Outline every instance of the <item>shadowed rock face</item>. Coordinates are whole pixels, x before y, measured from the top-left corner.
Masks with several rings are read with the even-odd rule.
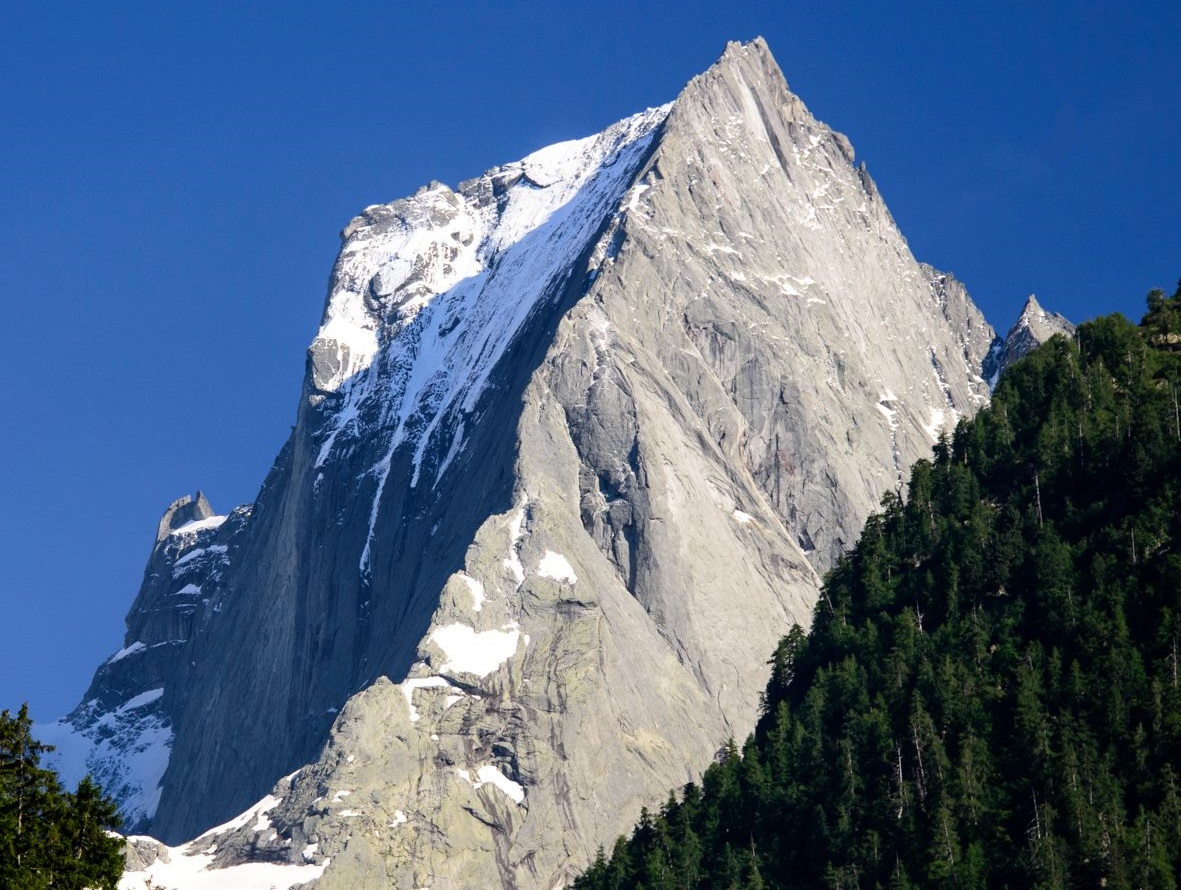
[[[669,106],[633,117],[588,140],[559,144],[452,189],[434,184],[413,197],[368,209],[345,229],[321,330],[311,348],[297,425],[252,507],[215,528],[163,535],[129,621],[128,645],[182,633],[155,704],[174,736],[151,833],[178,842],[248,808],[283,777],[264,830],[247,824],[220,835],[218,857],[330,862],[317,886],[559,886],[671,788],[696,777],[723,742],[752,729],[771,651],[793,622],[807,624],[823,570],[852,542],[867,515],[939,434],[987,398],[979,370],[993,334],[958,282],[916,262],[847,139],[815,120],[788,88],[763,41],[731,46]],[[182,628],[148,632],[147,617],[167,608],[159,578],[209,554],[211,541],[223,548]],[[139,649],[121,658],[128,676],[106,709],[137,693]],[[68,719],[76,738],[93,741],[95,717],[78,711]]]

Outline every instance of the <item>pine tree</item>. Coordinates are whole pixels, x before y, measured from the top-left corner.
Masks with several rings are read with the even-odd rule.
[[[122,838],[108,834],[120,824],[115,807],[88,775],[73,793],[63,791],[53,771],[41,767],[41,756],[53,749],[34,739],[26,703],[14,717],[6,710],[0,713],[0,887],[16,890],[40,890],[44,888],[114,890],[123,872]]]

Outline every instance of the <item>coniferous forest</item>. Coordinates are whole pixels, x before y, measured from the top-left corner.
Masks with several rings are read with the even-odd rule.
[[[62,789],[54,772],[41,766],[41,756],[53,748],[36,741],[32,734],[32,724],[26,704],[15,716],[6,710],[0,713],[0,890],[46,890],[51,887],[66,890],[114,890],[124,870],[123,839],[112,832],[120,826],[115,804],[88,775],[72,793]]]
[[[808,635],[794,628],[774,652],[762,719],[741,750],[731,743],[697,784],[672,795],[657,815],[645,812],[630,839],[622,838],[573,885],[577,888],[877,888],[1176,887],[1181,868],[1181,421],[1181,287],[1171,298],[1155,290],[1139,327],[1116,314],[1080,326],[1074,339],[1054,338],[1004,373],[989,407],[938,444],[931,459],[914,465],[904,498],[888,494],[855,547],[829,574]]]

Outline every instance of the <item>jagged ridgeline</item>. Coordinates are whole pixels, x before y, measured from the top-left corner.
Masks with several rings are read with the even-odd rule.
[[[1181,689],[1178,660],[1181,637],[1181,444],[1178,380],[1181,367],[1181,289],[1170,299],[1155,290],[1139,328],[1117,314],[1083,325],[1074,339],[1057,336],[1004,374],[989,407],[913,467],[905,500],[889,495],[866,525],[858,545],[830,572],[808,637],[797,628],[777,648],[762,721],[740,752],[731,744],[698,786],[688,785],[574,883],[576,888],[663,887],[1175,887],[1181,868]]]

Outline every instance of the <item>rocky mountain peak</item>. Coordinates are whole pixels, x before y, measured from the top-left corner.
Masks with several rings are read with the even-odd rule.
[[[988,397],[979,367],[994,334],[957,280],[916,262],[847,139],[816,120],[789,90],[764,41],[734,44],[669,105],[639,113],[595,135],[542,149],[456,186],[433,184],[409,197],[367,208],[345,228],[319,332],[310,347],[297,424],[251,508],[181,524],[174,513],[151,558],[122,651],[99,671],[89,697],[101,704],[72,714],[65,728],[85,764],[105,763],[105,720],[148,694],[163,744],[143,747],[138,822],[170,844],[202,834],[224,867],[259,857],[317,869],[319,885],[558,887],[636,817],[703,769],[720,745],[751,730],[777,638],[810,618],[821,578],[913,460]]]
[[[158,543],[164,540],[169,534],[190,522],[200,522],[214,515],[214,511],[202,491],[197,491],[193,496],[185,495],[170,504],[164,513],[158,526],[156,538]]]
[[[993,343],[984,363],[984,375],[989,382],[990,387],[994,387],[1001,373],[1015,362],[1056,334],[1062,334],[1069,337],[1074,335],[1074,325],[1062,315],[1044,309],[1032,293],[1027,299],[1018,318],[1003,339],[999,337]]]
[[[1035,295],[1030,294],[1016,323],[1010,331],[1010,336],[1020,329],[1029,329],[1038,342],[1043,342],[1056,333],[1073,334],[1074,325],[1062,315],[1045,310],[1038,301]]]

